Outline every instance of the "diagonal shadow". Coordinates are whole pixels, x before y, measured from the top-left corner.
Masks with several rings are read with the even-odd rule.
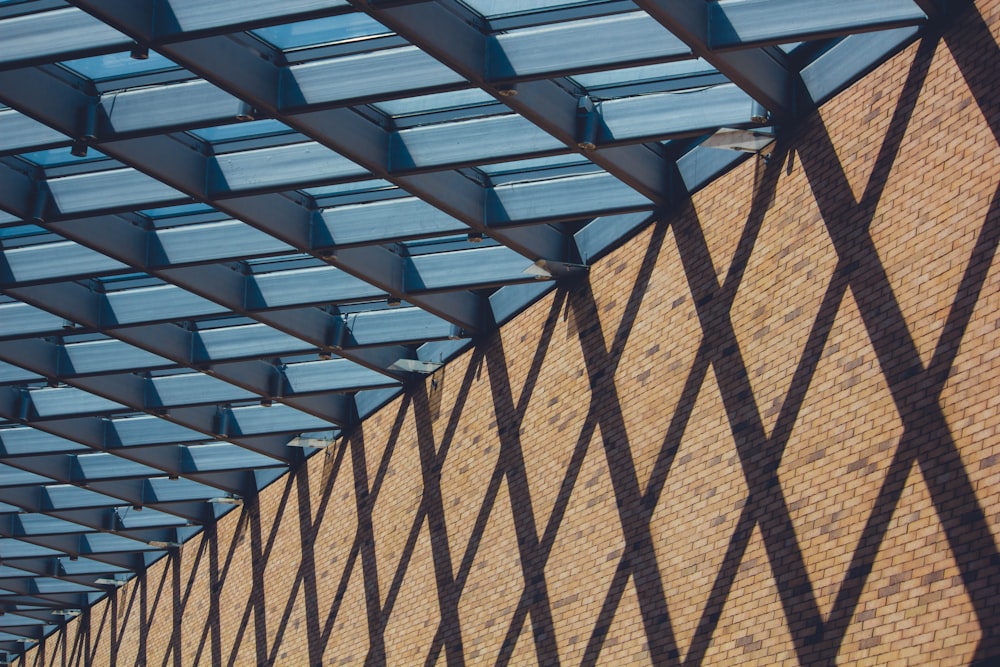
[[[625,544],[619,569],[624,571],[613,582],[613,595],[619,601],[629,574],[633,578],[652,662],[656,665],[677,663],[679,654],[667,606],[648,517],[652,514],[644,499],[627,438],[622,405],[613,378],[635,316],[626,314],[610,349],[606,351],[600,331],[581,332],[580,341],[588,374],[591,378],[593,403],[590,417],[600,430]],[[597,302],[587,284],[572,296],[574,315],[579,321],[597,320]],[[640,271],[640,282],[633,291],[625,313],[636,311],[648,284],[646,278],[650,272]],[[651,247],[662,247],[662,230]],[[652,263],[659,252],[646,254]],[[598,633],[603,635],[604,626],[597,626]],[[609,622],[614,614],[605,614]]]
[[[780,462],[780,454],[795,422],[802,399],[851,276],[864,275],[852,261],[841,257],[820,311],[768,446],[779,455],[773,463]],[[868,219],[873,215],[907,123],[912,112],[912,103],[923,84],[933,51],[933,44],[924,44],[919,51],[888,133],[866,194],[857,208],[866,210]],[[798,606],[814,612],[805,616],[816,625],[817,632],[808,637],[806,643],[819,643],[809,661],[818,664],[833,663],[857,597],[844,594],[843,588],[831,615],[831,627],[823,627],[810,590],[804,585],[798,594],[808,604]],[[737,539],[742,530],[748,535],[753,526],[747,523],[747,511],[753,504],[748,503],[733,539],[711,596],[722,603],[728,593],[727,569],[734,572],[745,548]],[[908,462],[897,455],[892,463],[881,498],[890,515],[906,477]],[[701,640],[701,647],[696,643],[689,661],[696,665],[707,646],[714,625],[715,605],[710,605],[701,619],[697,633]],[[857,595],[864,583],[857,575],[866,571],[856,557],[847,579],[856,580]],[[795,618],[788,613],[795,607],[795,595],[787,594],[788,586],[781,586],[779,578],[779,587],[783,592],[787,618]],[[883,534],[887,517],[881,522],[870,523],[861,545],[872,543],[872,526],[878,524]],[[800,659],[808,654],[801,641],[801,631],[809,629],[799,624],[799,631],[795,632]],[[775,537],[792,528],[783,516]],[[858,550],[873,558],[878,549],[879,535],[873,548]],[[771,556],[774,539],[767,539],[771,531],[763,530]],[[850,189],[843,191],[843,201],[851,206]],[[798,577],[808,583],[804,569]],[[827,210],[824,217],[829,221],[831,212]],[[776,507],[784,508],[783,499]]]
[[[200,661],[207,645],[212,665],[222,665],[222,635],[220,598],[219,594],[228,578],[230,570],[236,560],[240,535],[245,531],[248,518],[248,506],[257,502],[256,497],[249,497],[239,515],[234,534],[224,558],[220,564],[220,543],[217,524],[212,523],[205,526],[199,552],[203,550],[208,553],[209,601],[208,619],[203,627],[194,661],[196,663]],[[194,576],[189,576],[189,591],[194,582]],[[238,652],[239,640],[233,650]],[[242,639],[242,631],[238,637]]]
[[[823,301],[770,438],[762,438],[758,416],[750,411],[749,400],[744,414],[749,414],[753,430],[763,443],[761,464],[756,475],[748,475],[748,482],[755,478],[759,483],[751,486],[751,494],[739,520],[696,632],[696,636],[686,661],[698,665],[703,658],[754,525],[760,525],[800,660],[812,664],[833,664],[843,634],[832,640],[822,621],[795,536],[786,502],[774,476],[844,294],[856,267],[841,257]],[[909,76],[867,190],[859,207],[867,208],[871,217],[879,200],[906,125],[912,112],[912,104],[926,77],[934,45],[925,43],[919,51]],[[733,419],[736,405],[730,399],[726,407],[736,435],[736,426],[745,427],[745,423]],[[727,395],[737,398],[722,382],[722,374],[717,371],[725,402]],[[745,368],[740,363],[735,369],[735,377],[745,376]],[[765,515],[757,511],[764,507],[769,509]],[[748,386],[743,388],[747,396],[751,396]],[[890,468],[899,467],[899,462],[894,461]],[[774,565],[781,562],[781,573]],[[841,598],[839,609],[845,609]],[[846,606],[852,610],[856,602]],[[740,453],[746,470],[745,457]]]
[[[426,507],[435,574],[440,620],[425,665],[435,665],[443,645],[448,665],[465,665],[465,657],[458,608],[461,591],[457,586],[452,567],[452,557],[441,491],[441,472],[444,461],[450,449],[473,382],[481,362],[482,352],[476,351],[471,359],[456,401],[441,439],[440,448],[436,447],[433,430],[433,417],[425,383],[415,388],[414,405],[418,445],[424,489],[422,505]]]
[[[995,84],[996,65],[1000,60],[1000,48],[979,11],[973,6],[962,11],[944,36],[947,46],[984,116],[996,141],[1000,144],[1000,92]],[[962,0],[958,4],[973,5],[968,0]]]
[[[179,666],[184,664],[182,659],[183,639],[183,623],[184,611],[193,592],[198,573],[208,549],[208,533],[203,533],[196,551],[194,561],[188,574],[186,588],[181,583],[182,579],[181,564],[182,553],[179,549],[175,554],[171,554],[171,564],[173,588],[173,630],[168,644],[169,648],[164,657],[162,667],[166,667],[171,656],[175,665]],[[184,594],[179,593],[183,588]],[[202,634],[202,643],[205,641]]]
[[[502,482],[508,471],[509,463],[501,451],[488,485],[461,562],[449,588],[451,599],[456,608],[467,581]],[[532,394],[564,299],[564,295],[560,290],[556,296],[540,337],[521,397],[520,403],[525,407]],[[437,629],[425,665],[435,664],[450,629],[445,619],[446,615],[442,611],[441,620]],[[470,384],[474,376],[478,375],[483,359],[483,353],[477,351],[471,361],[465,380]],[[500,344],[499,334],[493,334],[494,339],[484,346],[491,350]],[[443,441],[449,444],[454,434],[454,428],[446,431]],[[520,630],[520,625],[506,644],[512,647]],[[511,426],[519,427],[521,421],[519,416]],[[502,385],[509,389],[509,381]],[[442,444],[442,454],[447,450]],[[429,408],[423,411],[429,416]],[[523,416],[523,408],[517,413]],[[455,420],[450,425],[458,426]],[[452,415],[459,414],[453,409]]]
[[[252,586],[250,596],[237,630],[238,635],[234,643],[234,647],[229,660],[229,665],[235,665],[237,656],[235,647],[241,645],[241,636],[248,626],[248,616],[252,613],[257,664],[267,664],[269,640],[267,632],[265,594],[265,565],[268,561],[267,555],[276,533],[272,527],[271,540],[266,553],[262,547],[263,539],[259,508],[255,507],[249,514],[249,520],[251,561],[250,565]],[[288,495],[287,487],[279,502],[278,516],[282,516],[284,507],[287,502]]]
[[[405,416],[409,409],[413,395],[405,393],[389,443],[384,451],[379,470],[369,493],[367,471],[361,437],[353,437],[352,450],[354,454],[355,484],[358,495],[358,534],[339,587],[335,607],[339,609],[339,601],[345,590],[357,552],[361,552],[363,574],[366,584],[366,601],[369,629],[369,650],[365,660],[365,665],[384,665],[386,660],[384,635],[404,579],[424,521],[428,513],[428,504],[426,494],[418,507],[392,581],[387,591],[384,605],[378,590],[378,578],[375,555],[371,513],[388,470],[389,462]],[[452,422],[456,421],[460,415],[475,372],[475,363],[467,371],[459,401],[452,414]],[[448,447],[442,447],[433,465],[440,467],[447,452]],[[450,423],[448,429],[453,433],[456,424]],[[332,625],[334,611],[327,625]]]
[[[251,570],[251,593],[246,602],[229,657],[227,664],[232,665],[238,664],[240,647],[245,633],[248,629],[249,619],[252,613],[254,620],[255,652],[259,664],[272,664],[275,656],[267,652],[270,645],[276,653],[291,611],[287,605],[278,630],[274,634],[273,641],[269,640],[266,629],[266,616],[264,567],[268,561],[276,539],[281,521],[274,521],[267,541],[263,540],[260,523],[259,497],[255,496],[251,499],[246,499],[241,520],[246,520],[246,526],[240,526],[234,534],[232,542],[233,550],[242,541],[244,533],[248,530],[250,534]],[[276,517],[286,517],[286,510],[298,471],[293,471],[284,478],[284,485],[275,512]]]
[[[370,646],[383,646],[380,653],[370,649],[365,664],[385,664],[384,635],[422,528],[424,520],[428,520],[442,623],[454,623],[454,627],[447,627],[447,636],[442,637],[450,661],[458,659],[460,664],[465,664],[457,612],[458,595],[454,592],[450,551],[440,498],[440,472],[449,450],[472,385],[482,353],[476,350],[472,357],[444,432],[440,448],[435,452],[431,423],[432,418],[424,387],[418,388],[407,398],[414,400],[414,413],[416,418],[418,445],[425,485],[422,498],[419,504],[384,604],[378,612]],[[441,643],[432,644],[430,655],[441,649]]]
[[[379,467],[371,484],[368,478],[365,441],[363,425],[359,425],[349,437],[344,439],[344,447],[350,447],[356,505],[357,524],[355,537],[321,636],[324,646],[331,633],[357,559],[361,557],[369,641],[369,653],[366,660],[376,664],[384,664],[385,656],[384,640],[378,630],[381,601],[372,522],[372,511],[389,468],[389,463],[397,445],[410,401],[409,395],[404,393],[382,455]]]
[[[345,562],[345,567],[324,626],[320,633],[319,644],[325,647],[328,643],[346,591],[356,560],[360,552],[359,545],[360,540],[357,535],[361,534],[356,530],[354,542]],[[328,482],[332,488],[346,458],[349,442],[347,438],[343,438],[332,463],[332,469]]]
[[[765,449],[779,458],[785,448],[820,359],[846,291],[847,282],[843,271],[837,269],[821,303],[784,401]],[[772,498],[769,491],[777,485],[770,485],[754,496],[752,492],[743,507],[697,627],[693,641],[684,664],[699,665],[704,658],[753,531],[772,501],[784,502],[783,497]],[[810,621],[817,622],[818,608],[810,588],[804,587],[797,593],[805,598],[804,610],[812,613]],[[771,528],[771,532],[791,529],[783,519]],[[804,568],[801,554],[791,556],[796,568]],[[786,547],[797,549],[793,542]]]
[[[711,341],[703,340],[698,350],[653,468],[646,491],[638,501],[636,509],[637,523],[641,528],[631,534],[651,544],[650,522],[681,440],[716,347]],[[761,225],[763,217],[773,198],[777,181],[777,168],[765,172],[763,181],[756,187],[749,217],[730,266],[726,290],[707,299],[720,298],[728,308],[734,298]],[[608,628],[614,616],[628,580],[635,566],[632,561],[632,549],[626,548],[617,568],[586,650],[583,665],[595,665]],[[662,579],[654,561],[648,555],[637,560],[644,569],[645,577],[652,580],[656,586],[662,587]],[[623,427],[620,405],[617,410],[604,416],[610,423],[602,422],[602,429]],[[631,322],[624,321],[618,332],[612,350],[624,349],[624,340],[631,328]],[[714,275],[706,244],[703,255],[697,259],[701,262],[701,271]],[[665,658],[679,663],[679,651],[673,639],[673,645]],[[643,610],[649,639],[652,625],[648,620],[649,612]],[[637,590],[648,589],[638,577],[636,581]],[[692,215],[694,211],[678,212],[677,217]],[[586,355],[588,359],[601,354],[598,350]],[[617,366],[618,357],[611,357],[612,368]],[[663,617],[664,624],[669,628],[669,617]],[[683,231],[675,227],[675,236]],[[741,558],[744,543],[737,554]],[[681,239],[676,239],[680,249]]]
[[[106,615],[110,618],[109,639],[109,655],[111,662],[118,665],[118,655],[127,627],[120,627],[119,620],[119,608],[125,601],[121,599],[125,595],[113,594],[108,596],[108,605],[110,613]],[[137,585],[131,588],[124,611],[131,613],[140,588],[146,585],[146,580],[137,581]]]
[[[787,400],[770,439],[766,437],[732,325],[729,313],[776,182],[777,170],[771,170],[770,188],[761,187],[764,196],[755,198],[755,206],[724,284],[721,288],[704,268],[712,265],[705,239],[693,215],[677,224],[678,244],[705,337],[683,391],[694,398],[710,362],[715,370],[750,492],[701,619],[686,662],[701,663],[754,526],[760,524],[771,563],[782,562],[783,568],[775,576],[800,658],[808,654],[822,622],[783,494],[777,484],[776,470],[798,411],[847,285],[846,280],[834,280],[830,285],[790,388],[791,400]],[[689,415],[676,412],[650,481],[647,504],[654,508]],[[610,594],[600,616],[609,621],[617,602]],[[624,585],[624,568],[619,568],[612,592]],[[599,632],[595,631],[588,653],[596,658],[593,647]],[[919,90],[922,74],[914,77]],[[835,276],[844,275],[841,265]]]
[[[181,632],[181,627],[183,616],[183,605],[181,601],[182,582],[181,561],[180,550],[170,553],[168,559],[171,581],[173,629],[167,644],[167,649],[164,655],[164,659],[161,667],[166,667],[172,654],[174,667],[182,667],[183,661],[183,656]],[[198,559],[196,558],[192,572],[197,572],[198,566]]]
[[[512,464],[516,469],[517,461],[512,461],[510,448],[504,449],[501,436],[501,449],[482,502],[461,562],[453,580],[451,588],[454,604],[457,605],[468,578],[503,480],[511,471]],[[558,291],[555,297],[549,315],[543,327],[519,402],[520,406],[515,417],[502,426],[498,411],[497,418],[498,428],[519,430],[526,406],[532,395],[565,298],[564,292]],[[521,629],[523,615],[520,623],[513,623],[507,634],[497,664],[507,661]],[[426,664],[434,664],[448,630],[442,613],[442,620],[436,632]],[[496,353],[503,357],[501,337],[495,333],[485,346],[490,365],[497,364]],[[544,586],[544,577],[532,579],[525,575],[526,586],[537,587],[540,597],[536,596],[538,603],[547,605],[547,592]],[[495,386],[495,377],[491,374],[491,385],[495,401],[498,393],[505,395],[508,403],[513,404],[508,376],[499,387]],[[550,624],[541,628],[542,635],[536,632],[536,644],[541,643],[544,651],[551,651],[550,640],[554,635]],[[478,375],[483,359],[482,353],[477,353],[470,365],[470,371]],[[546,612],[550,617],[551,611],[539,610],[536,614],[544,619]],[[506,364],[501,362],[500,368],[506,376]],[[525,496],[526,506],[530,508],[530,496]],[[529,525],[524,530],[535,530]],[[467,378],[472,379],[471,373]]]
[[[319,622],[318,589],[317,590],[315,540],[318,529],[321,524],[332,493],[333,485],[328,483],[322,491],[316,517],[312,517],[312,500],[310,490],[308,469],[301,465],[295,475],[298,506],[299,540],[301,553],[295,588],[298,588],[300,582],[303,589],[301,602],[305,607],[305,618],[307,637],[307,647],[310,665],[322,665],[323,647],[316,641],[320,635]]]
[[[528,535],[532,549],[521,561],[527,584],[516,609],[497,665],[508,663],[526,614],[531,610],[533,622],[537,622],[532,605],[544,600],[548,624],[551,629],[551,610],[546,593],[543,600],[530,585],[544,586],[544,567],[551,552],[590,442],[598,424],[608,427],[605,433],[624,433],[623,416],[613,388],[613,372],[619,362],[657,259],[667,227],[662,224],[655,228],[625,309],[623,319],[609,352],[605,348],[593,296],[587,284],[571,293],[569,307],[577,324],[592,389],[590,405],[545,530],[539,542],[533,526]],[[643,552],[636,557],[636,562],[645,562],[642,572],[649,572],[648,564],[652,562],[655,571],[655,553],[652,561],[644,560],[651,550],[651,540],[631,539],[633,522],[625,517],[634,513],[639,494],[634,468],[627,445],[611,441],[606,434],[604,443],[626,541],[626,555],[634,548]],[[637,580],[640,602],[654,660],[659,661],[676,652],[662,589],[657,577],[648,577],[650,585]],[[497,374],[492,386],[501,389],[495,395],[495,407],[499,422],[502,415],[515,415],[515,428],[508,428],[509,440],[505,441],[514,456],[516,479],[525,477],[517,426],[527,407],[523,392],[521,404],[514,408],[502,350],[493,351],[498,357],[490,360],[490,371]],[[526,512],[520,503],[530,501],[526,488],[521,502],[515,501],[515,486],[511,484],[511,501],[516,513],[529,514],[533,524],[533,512]],[[600,390],[610,391],[617,411],[616,424],[610,424],[606,399]],[[538,650],[536,629],[536,651],[540,662],[557,665],[558,655],[546,663],[545,654]],[[578,326],[582,322],[592,323],[585,328]]]
[[[105,605],[102,612],[102,617],[95,636],[92,627],[89,623],[86,628],[86,645],[89,651],[86,655],[87,664],[93,664],[96,659],[97,653],[100,647],[101,636],[106,628],[110,626],[108,619],[111,609],[110,605]]]
[[[146,665],[148,661],[148,636],[155,611],[160,608],[160,602],[163,597],[167,586],[169,570],[164,569],[155,588],[155,593],[151,602],[148,598],[149,589],[151,582],[148,573],[138,582],[140,611],[139,618],[140,624],[138,642],[134,663],[137,667],[141,665]],[[125,611],[125,619],[131,618],[131,601],[130,608]]]
[[[848,200],[850,188],[829,136],[820,131],[816,147],[801,159],[808,178],[824,185],[813,189],[840,260],[855,268],[850,279],[861,316],[905,428],[887,476],[830,617],[823,642],[829,659],[836,655],[913,462],[918,462],[977,616],[982,634],[976,655],[977,660],[996,653],[1000,643],[1000,628],[996,615],[1000,561],[992,535],[940,405],[940,395],[996,251],[998,233],[996,196],[980,235],[931,362],[925,370],[898,303],[894,300],[888,279],[869,232],[877,197],[865,195],[857,208]]]
[[[273,664],[277,661],[282,642],[298,600],[300,588],[304,590],[303,595],[306,612],[307,649],[310,664],[321,664],[324,644],[319,626],[318,592],[316,581],[315,538],[330,503],[334,483],[330,481],[321,491],[315,517],[312,511],[312,495],[309,482],[309,467],[300,463],[288,477],[282,498],[274,517],[287,517],[285,508],[295,488],[298,512],[300,557],[299,564],[286,596],[285,608],[270,641],[270,651],[267,650],[269,634],[266,627],[266,606],[264,602],[265,581],[264,566],[268,563],[278,535],[281,520],[275,520],[266,543],[262,543],[259,522],[259,509],[256,505],[251,508],[250,517],[251,546],[255,576],[259,581],[254,590],[259,592],[248,602],[245,616],[249,613],[251,604],[255,605],[258,664]],[[345,457],[346,440],[342,440],[337,452],[329,479],[335,480]],[[238,657],[234,649],[233,660]]]
[[[846,631],[868,575],[871,571],[880,545],[904,487],[913,463],[919,459],[921,445],[915,442],[929,437],[912,426],[904,432],[903,441],[895,452],[873,510],[868,520],[827,624],[827,634],[838,649]],[[927,381],[917,391],[923,390],[927,395],[927,400],[938,400],[979,297],[1000,239],[1000,206],[997,199],[1000,194],[998,189],[985,225],[978,239],[931,362],[924,374]],[[976,507],[962,521],[979,520],[979,515]],[[953,453],[947,456],[950,465],[961,465]],[[978,578],[962,572],[967,586]],[[981,644],[981,653],[989,644]],[[925,467],[920,458],[923,473]]]

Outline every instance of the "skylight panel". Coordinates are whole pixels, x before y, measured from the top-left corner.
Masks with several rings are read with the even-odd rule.
[[[203,140],[214,143],[280,134],[294,132],[291,128],[278,120],[270,119],[260,120],[199,129],[190,131],[191,134]]]
[[[302,189],[301,191],[306,194],[313,197],[329,197],[367,193],[385,189],[396,188],[389,181],[378,179],[373,179],[350,183],[343,183]]]
[[[136,59],[126,52],[103,55],[61,62],[62,66],[94,82],[100,82],[163,71],[180,70],[181,68],[171,61],[158,53],[150,51],[146,59]]]
[[[395,120],[448,112],[461,112],[456,114],[465,117],[476,115],[476,111],[481,112],[492,106],[496,106],[496,113],[508,112],[506,108],[501,106],[494,97],[477,88],[473,89],[431,94],[381,102],[371,106]]]
[[[197,203],[186,204],[149,209],[139,211],[141,214],[154,220],[199,214],[208,213],[215,211],[213,207],[205,204]]]
[[[417,239],[400,243],[406,250],[408,256],[416,256],[491,246],[499,245],[496,241],[485,236],[481,238],[467,233],[458,235],[453,234],[425,239]]]
[[[677,62],[665,63],[575,75],[569,78],[585,89],[592,98],[612,98],[647,92],[662,92],[689,88],[727,81],[714,68],[702,59],[695,59]]]
[[[600,4],[605,0],[463,0],[463,3],[484,17],[489,19],[534,12],[586,5],[595,5]]]
[[[6,240],[41,235],[49,236],[49,232],[40,226],[34,225],[18,224],[15,226],[11,226],[0,228],[0,239]],[[20,220],[11,216],[11,221],[15,221],[20,222]],[[3,222],[3,214],[0,214],[0,222]]]
[[[283,51],[287,51],[359,41],[392,35],[392,31],[364,14],[353,13],[263,28],[251,32],[270,45]]]
[[[482,166],[479,170],[491,176],[515,173],[522,173],[546,169],[558,169],[572,166],[593,164],[590,161],[577,154],[569,154],[542,158],[514,161]]]
[[[40,167],[47,168],[102,160],[108,158],[102,153],[92,149],[88,150],[86,155],[82,156],[73,155],[69,146],[20,154],[20,157]]]
[[[481,166],[476,169],[485,174],[491,186],[500,186],[513,183],[523,183],[555,179],[568,176],[603,173],[598,166],[580,154],[573,153],[544,158],[512,161]]]

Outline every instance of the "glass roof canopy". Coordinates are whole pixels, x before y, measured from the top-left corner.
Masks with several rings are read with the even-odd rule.
[[[705,144],[720,127],[773,135],[914,39],[937,11],[932,0],[382,0],[213,0],[0,0],[0,611],[0,655],[19,653],[159,558],[397,395],[412,377],[431,372],[566,278],[579,274],[628,235],[748,155]]]

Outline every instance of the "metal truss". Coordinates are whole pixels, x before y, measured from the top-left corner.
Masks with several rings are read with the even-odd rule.
[[[396,396],[413,376],[433,371],[541,296],[557,282],[581,272],[657,214],[665,212],[748,155],[707,140],[723,130],[765,141],[910,42],[945,12],[931,0],[399,0],[0,0],[0,614],[0,659],[19,653],[120,585]]]

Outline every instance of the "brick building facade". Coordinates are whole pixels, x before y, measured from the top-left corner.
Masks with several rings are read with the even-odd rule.
[[[501,330],[284,478],[27,654],[29,665],[356,664],[639,664],[662,665],[884,664],[959,665],[1000,657],[1000,284],[998,183],[1000,179],[999,1],[984,0],[967,9],[944,33],[913,45],[813,114],[779,143],[770,161],[748,160],[594,266],[587,280],[555,290]]]

